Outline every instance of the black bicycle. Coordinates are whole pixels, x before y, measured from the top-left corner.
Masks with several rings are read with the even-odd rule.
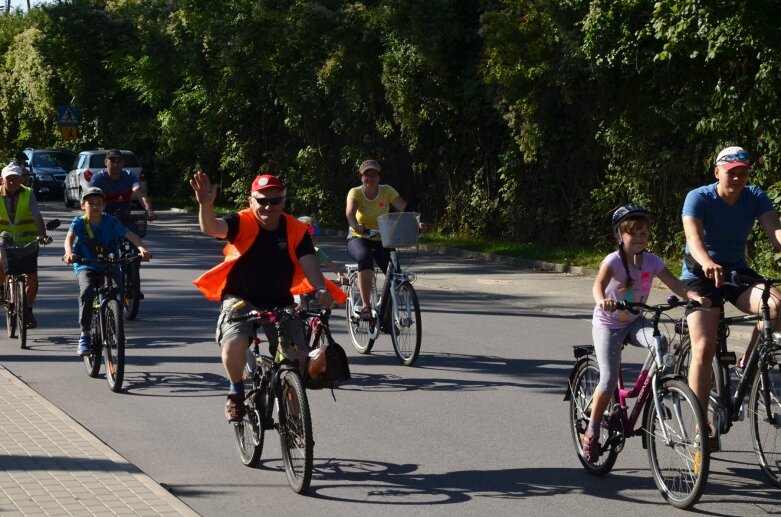
[[[120,302],[122,290],[117,281],[124,267],[142,260],[139,255],[122,255],[115,257],[113,252],[95,259],[76,257],[75,262],[91,264],[101,266],[102,272],[101,285],[96,291],[93,303],[93,315],[91,327],[91,343],[90,354],[83,357],[86,372],[92,378],[98,377],[102,361],[105,366],[106,377],[109,387],[113,392],[121,391],[124,376],[125,362],[125,338],[123,318]]]
[[[122,277],[123,289],[122,304],[124,316],[128,320],[134,320],[137,315],[142,297],[140,285],[141,281],[140,276],[140,261],[133,261],[122,268]],[[146,215],[137,215],[129,214],[125,217],[124,222],[131,231],[141,238],[146,237],[147,223]],[[129,256],[137,255],[138,251],[136,247],[126,239],[122,239],[120,246],[121,254]]]
[[[717,348],[712,367],[712,389],[709,400],[708,413],[713,426],[715,448],[721,449],[720,436],[729,432],[733,422],[745,419],[745,396],[749,393],[748,412],[751,427],[752,443],[760,468],[774,485],[781,486],[781,332],[773,333],[769,302],[771,286],[781,284],[781,279],[745,277],[733,273],[731,284],[742,286],[762,285],[762,301],[760,314],[726,317],[722,307],[717,336]],[[736,362],[736,354],[727,350],[727,340],[731,324],[762,321],[763,329],[749,355],[742,373],[735,371],[738,386],[733,387],[732,376]],[[680,347],[677,352],[676,373],[687,376],[691,352],[691,343],[684,320],[676,329],[681,333]]]
[[[231,321],[255,321],[258,326],[274,324],[279,337],[273,360],[260,354],[258,340],[254,341],[248,363],[248,371],[252,386],[245,398],[245,415],[243,420],[233,423],[236,440],[242,463],[247,466],[255,467],[260,459],[264,443],[264,431],[276,428],[279,435],[283,462],[289,484],[293,491],[299,494],[305,493],[310,485],[313,466],[313,449],[314,445],[311,416],[303,378],[299,372],[302,366],[295,356],[295,346],[286,331],[286,322],[295,321],[304,325],[298,312],[293,307],[268,311],[251,310],[243,314],[231,315]],[[233,310],[239,311],[243,306],[241,301]]]
[[[26,297],[27,275],[37,271],[37,260],[40,246],[44,246],[52,242],[51,236],[41,237],[31,242],[21,245],[14,245],[10,234],[0,235],[1,244],[4,248],[5,260],[3,265],[6,276],[3,298],[0,302],[5,306],[8,337],[19,339],[21,349],[27,349],[27,326],[25,320],[25,316],[27,312],[27,302]],[[60,226],[60,220],[53,219],[46,224],[47,231],[51,231]]]

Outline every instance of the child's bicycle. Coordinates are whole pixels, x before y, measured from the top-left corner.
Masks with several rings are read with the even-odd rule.
[[[123,316],[120,301],[122,297],[122,290],[116,279],[121,276],[122,268],[142,259],[139,255],[122,255],[115,257],[113,253],[95,259],[76,257],[75,262],[93,264],[105,268],[100,285],[96,290],[93,302],[93,315],[91,329],[91,339],[90,354],[83,357],[86,373],[93,378],[99,375],[102,357],[105,366],[107,383],[112,392],[118,393],[122,389],[125,363],[125,338]]]
[[[700,438],[700,430],[705,429],[705,420],[695,395],[684,381],[672,375],[675,359],[672,355],[660,353],[662,337],[658,327],[663,312],[695,302],[682,302],[672,295],[666,304],[651,306],[642,303],[624,302],[618,304],[618,308],[652,314],[653,334],[656,346],[651,346],[638,377],[630,389],[624,387],[623,372],[619,372],[619,383],[605,414],[600,432],[601,456],[593,462],[585,459],[582,443],[590,418],[593,395],[599,381],[599,367],[593,356],[594,346],[574,346],[574,354],[577,361],[570,375],[569,385],[565,399],[570,401],[569,421],[573,439],[578,458],[586,470],[593,475],[602,476],[611,470],[619,454],[624,448],[626,438],[641,435],[643,447],[647,449],[652,475],[659,491],[670,504],[679,508],[689,508],[699,500],[708,476],[710,458],[707,437]],[[627,402],[631,398],[638,398],[630,414]]]
[[[260,325],[273,323],[276,327],[279,340],[273,360],[260,354],[259,340],[255,340],[251,348],[247,370],[253,387],[245,396],[245,415],[242,420],[233,423],[235,436],[242,463],[252,468],[260,459],[264,442],[264,431],[276,428],[279,434],[283,462],[289,484],[293,491],[300,494],[306,492],[310,484],[313,466],[313,440],[311,416],[303,380],[299,372],[299,363],[289,360],[289,340],[285,333],[284,322],[301,318],[294,308],[284,308],[271,311],[251,310],[244,314],[231,316],[231,321],[253,321]],[[235,311],[242,307],[234,306]]]

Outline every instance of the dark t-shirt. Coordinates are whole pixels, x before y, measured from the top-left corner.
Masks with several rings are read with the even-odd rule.
[[[238,260],[229,273],[223,295],[232,295],[243,299],[261,309],[271,309],[288,305],[294,301],[290,290],[294,269],[289,255],[286,228],[286,219],[281,217],[279,227],[274,231],[260,230],[253,244]],[[239,223],[239,214],[232,214],[224,218],[229,226],[226,239],[233,244],[238,233]],[[306,233],[296,249],[296,256],[314,255],[315,251],[310,236]]]

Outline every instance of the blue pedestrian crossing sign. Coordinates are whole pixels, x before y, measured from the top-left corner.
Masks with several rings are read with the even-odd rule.
[[[80,121],[80,115],[78,109],[74,106],[58,106],[58,125],[63,126],[78,126]]]

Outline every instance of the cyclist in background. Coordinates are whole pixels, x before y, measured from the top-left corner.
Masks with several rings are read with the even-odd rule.
[[[370,296],[374,261],[382,271],[386,271],[389,259],[389,251],[383,247],[380,235],[370,237],[366,235],[369,230],[378,230],[377,218],[389,212],[391,206],[401,213],[407,209],[407,203],[391,185],[380,183],[382,170],[379,162],[373,159],[367,159],[360,164],[359,171],[361,186],[352,188],[348,193],[346,203],[346,216],[349,226],[349,232],[347,238],[347,251],[358,264],[358,283],[361,299],[361,319],[368,320],[372,319]]]
[[[31,170],[27,165],[28,158],[26,154],[22,151],[17,151],[15,155],[15,159],[12,163],[20,167],[22,171],[23,183],[24,186],[31,187],[33,186],[33,174]]]
[[[3,183],[0,189],[0,232],[7,232],[11,237],[13,244],[24,244],[32,242],[39,238],[46,238],[46,231],[45,224],[35,197],[31,189],[23,185],[23,170],[17,165],[12,163],[2,168],[2,177]],[[27,274],[26,292],[27,312],[24,317],[26,328],[37,328],[37,322],[33,314],[33,306],[38,290],[38,272]],[[4,268],[0,267],[0,290],[4,289],[6,277]]]
[[[199,205],[199,223],[203,234],[229,241],[224,250],[224,261],[199,277],[193,282],[209,300],[221,302],[221,312],[217,323],[216,338],[222,349],[221,358],[230,382],[225,409],[228,421],[240,421],[244,415],[244,385],[243,380],[247,349],[256,335],[254,322],[231,322],[234,305],[243,301],[248,309],[267,310],[293,305],[293,295],[305,294],[316,290],[315,299],[328,308],[334,299],[342,303],[347,297],[340,288],[324,278],[317,261],[313,245],[305,225],[283,211],[285,207],[286,187],[276,176],[265,174],[257,176],[252,183],[248,200],[250,207],[224,217],[216,217],[214,207],[217,190],[205,173],[199,172],[189,181]],[[290,320],[287,330],[288,335],[305,351],[307,346],[303,329]],[[270,346],[276,348],[276,332],[272,324],[264,327]]]
[[[91,187],[82,194],[81,206],[85,215],[74,217],[64,242],[64,255],[62,259],[66,264],[73,264],[79,285],[79,312],[80,336],[77,349],[77,355],[84,356],[90,355],[91,345],[91,325],[93,314],[93,302],[96,290],[101,284],[104,272],[99,265],[76,262],[76,257],[94,259],[103,254],[110,252],[118,253],[119,240],[125,238],[138,248],[142,260],[150,260],[151,252],[145,248],[142,239],[127,229],[117,218],[104,213],[105,203],[105,195],[100,188]]]
[[[130,218],[130,206],[133,193],[139,191],[141,202],[147,213],[147,220],[151,221],[157,218],[153,210],[150,198],[142,187],[136,175],[124,168],[124,158],[120,150],[114,149],[108,152],[104,161],[105,169],[97,173],[90,179],[89,186],[100,188],[105,196],[105,212],[115,217],[124,225],[133,230],[138,231],[134,222]],[[144,300],[144,296],[139,285],[139,298]],[[140,285],[140,275],[138,281]]]
[[[319,265],[328,269],[336,275],[337,284],[341,285],[346,284],[346,278],[342,269],[334,263],[328,255],[319,247],[317,245],[316,237],[318,232],[315,223],[314,218],[310,216],[302,216],[297,219],[307,225],[308,232],[313,243]]]
[[[583,439],[583,452],[587,461],[595,462],[602,453],[599,441],[602,418],[618,382],[623,344],[628,339],[633,346],[647,346],[654,343],[652,322],[625,310],[617,311],[616,301],[625,301],[646,303],[649,296],[655,275],[674,292],[683,298],[693,299],[708,307],[710,302],[693,291],[687,291],[686,285],[671,273],[660,258],[645,250],[649,237],[651,220],[649,212],[639,204],[627,204],[616,210],[612,218],[612,228],[618,243],[618,250],[610,254],[603,260],[593,285],[592,292],[596,304],[593,312],[592,331],[595,352],[600,372],[598,385],[595,389],[589,424]]]
[[[681,278],[691,289],[714,301],[710,311],[693,311],[686,317],[692,344],[688,380],[704,411],[706,410],[711,389],[712,361],[715,354],[720,310],[726,299],[747,315],[760,313],[762,288],[723,285],[730,280],[732,271],[762,279],[759,275],[749,267],[746,258],[746,249],[749,235],[757,219],[776,251],[781,249],[781,223],[770,199],[759,187],[747,184],[751,167],[750,156],[743,147],[726,147],[718,153],[714,170],[717,182],[691,190],[687,195],[681,212],[686,240],[685,254]],[[769,302],[774,331],[781,329],[778,306],[781,294],[776,288],[772,288]]]
[[[129,219],[131,198],[134,192],[138,192],[142,205],[147,213],[147,219],[151,221],[156,217],[149,197],[142,187],[137,176],[124,168],[124,158],[120,150],[114,149],[108,152],[104,161],[105,169],[97,173],[90,179],[89,186],[100,188],[106,195],[106,213],[113,215],[126,225],[130,223]]]

